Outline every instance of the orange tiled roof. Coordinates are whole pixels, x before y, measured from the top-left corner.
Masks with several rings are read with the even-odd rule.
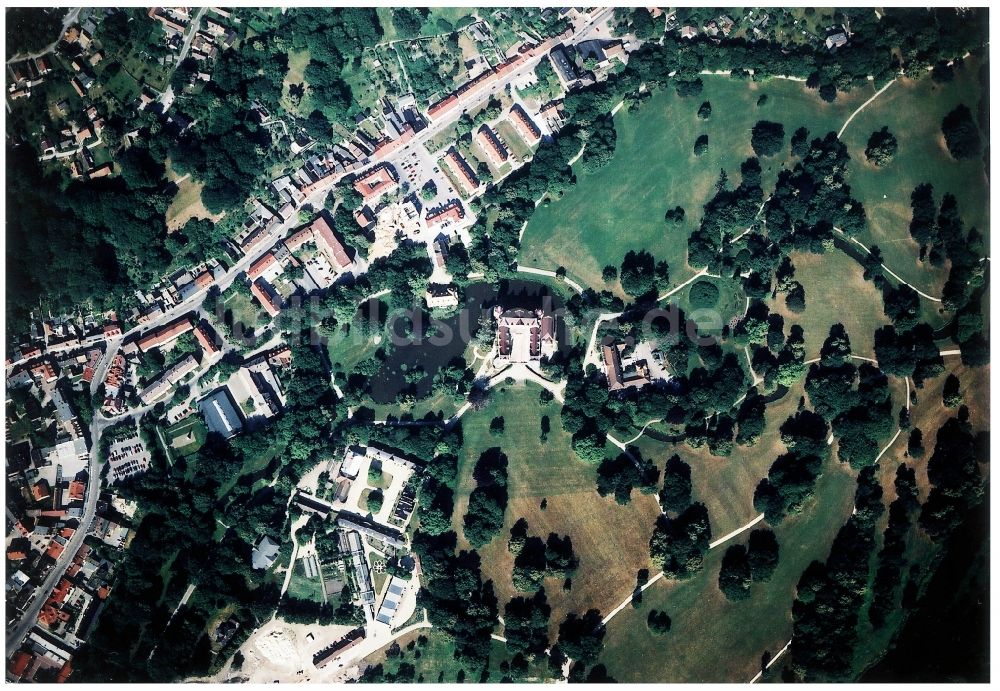
[[[185,333],[193,328],[191,321],[186,317],[183,318],[149,333],[137,342],[140,350],[145,351],[165,344]]]
[[[86,484],[80,481],[74,480],[69,485],[69,500],[83,500],[85,496]]]
[[[250,280],[255,280],[265,272],[268,268],[274,264],[277,260],[273,252],[268,252],[252,264],[247,271],[247,274]]]
[[[46,555],[55,560],[57,560],[64,550],[64,546],[58,542],[52,541],[46,551]]]
[[[34,656],[26,651],[20,650],[12,657],[8,664],[8,669],[12,675],[18,678],[22,676],[34,658]]]
[[[328,254],[332,255],[334,262],[338,268],[343,269],[349,266],[351,262],[344,247],[336,237],[324,217],[321,215],[316,218],[311,225],[318,246],[326,248]]]

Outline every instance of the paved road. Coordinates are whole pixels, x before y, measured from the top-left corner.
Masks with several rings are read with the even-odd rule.
[[[122,342],[122,338],[120,336],[111,338],[107,341],[105,351],[90,383],[90,393],[93,398],[99,387],[105,380],[109,369]]]
[[[9,64],[31,58],[36,58],[46,54],[54,50],[70,26],[74,23],[82,8],[71,8],[65,17],[59,34],[55,41],[38,51],[26,54],[19,54],[11,58],[6,62]]]
[[[6,639],[6,648],[8,655],[12,653],[35,624],[46,599],[81,547],[94,519],[100,488],[98,453],[101,435],[109,427],[125,419],[141,417],[153,407],[146,406],[113,418],[105,418],[96,411],[90,428],[92,443],[87,471],[89,476],[84,499],[84,514],[77,529],[67,543],[62,553],[44,581],[36,590],[34,595],[17,625],[8,631]]]
[[[98,472],[98,451],[100,437],[106,427],[111,423],[96,413],[91,426],[91,435],[92,443],[88,468],[89,479],[86,486],[84,514],[77,529],[66,545],[61,555],[41,586],[37,588],[33,597],[17,625],[7,633],[6,648],[8,655],[13,653],[15,648],[27,634],[37,621],[38,615],[48,596],[82,545],[95,515],[97,500],[100,492]]]
[[[548,56],[544,53],[528,60],[516,70],[510,73],[506,79],[493,85],[491,89],[474,89],[473,92],[460,100],[461,107],[452,108],[447,115],[429,124],[426,128],[415,135],[407,145],[383,158],[373,157],[370,163],[372,165],[382,161],[404,156],[411,147],[421,145],[447,128],[466,111],[477,106],[503,90],[511,82],[534,70],[538,63]],[[566,42],[570,42],[586,33],[597,23],[603,20],[614,9],[608,8],[598,13],[571,36]],[[316,203],[344,176],[337,176],[310,195],[303,203]]]
[[[55,585],[82,544],[95,515],[97,498],[100,493],[97,456],[100,436],[107,427],[125,418],[140,416],[151,408],[147,406],[115,418],[105,418],[96,413],[91,428],[92,449],[88,469],[90,480],[87,485],[84,515],[79,528],[67,544],[62,555],[34,597],[21,620],[7,635],[8,652],[20,642],[34,624],[48,594]],[[461,109],[455,108],[450,115],[431,124],[415,136],[402,151],[412,146],[420,145],[447,127],[467,109],[477,105],[504,88],[510,82],[533,70],[546,55],[542,54],[527,61],[504,81],[496,84],[493,88],[472,96]],[[105,357],[109,364],[121,342],[131,337],[161,326],[201,305],[207,292],[207,287],[167,310],[161,315],[124,333],[115,344],[109,344]],[[235,263],[218,283],[219,289],[224,291],[234,279],[260,257],[271,249],[275,242],[299,224],[296,215],[288,221],[277,226],[252,254],[248,254]],[[605,8],[572,35],[571,40],[585,33],[613,10]],[[316,205],[342,176],[338,176],[323,188],[318,189],[303,202]],[[78,9],[65,18],[70,24],[75,20]],[[95,375],[96,385],[92,385],[93,392],[100,382]],[[204,8],[196,15],[199,20]]]
[[[180,52],[175,63],[179,65],[187,57],[192,41],[198,30],[201,19],[208,7],[200,7],[187,28],[186,35]],[[164,113],[168,110],[172,104],[175,97],[172,86],[168,85],[166,89],[161,95],[158,100],[162,104]]]

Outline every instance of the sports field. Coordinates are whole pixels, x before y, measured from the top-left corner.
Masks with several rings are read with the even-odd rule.
[[[629,249],[644,249],[669,263],[672,285],[679,284],[694,273],[686,264],[687,237],[700,221],[704,204],[712,196],[721,169],[725,169],[731,181],[738,182],[740,164],[754,153],[750,145],[750,129],[760,119],[783,123],[785,130],[784,159],[789,158],[788,139],[800,125],[808,128],[812,137],[838,130],[853,110],[874,93],[874,89],[857,90],[828,104],[798,82],[777,79],[762,83],[738,81],[720,75],[703,75],[704,89],[700,95],[682,99],[669,89],[658,93],[632,113],[623,109],[615,116],[617,150],[610,164],[590,175],[577,166],[578,183],[561,200],[541,207],[534,213],[523,236],[519,260],[524,264],[541,268],[565,267],[569,276],[584,285],[602,286],[601,269],[608,264],[618,266]],[[764,190],[770,190],[784,160],[774,157],[763,160]],[[686,219],[682,226],[668,226],[664,221],[665,211],[679,205],[685,209]],[[693,154],[694,139],[702,132],[709,135],[709,151],[701,157]],[[712,117],[706,121],[698,119],[697,112],[703,100],[712,103]],[[763,107],[756,104],[762,94],[769,95]]]

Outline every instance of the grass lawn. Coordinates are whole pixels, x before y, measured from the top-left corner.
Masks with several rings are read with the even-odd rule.
[[[175,456],[186,456],[198,450],[205,442],[207,435],[207,427],[199,415],[194,414],[165,430],[165,439],[171,447],[171,454]],[[190,436],[194,440],[187,443],[183,443],[179,446],[174,446],[175,440]]]
[[[306,574],[303,559],[297,559],[292,576],[290,580],[287,592],[289,596],[301,599],[325,602],[321,581],[319,577],[309,578]]]
[[[166,211],[165,215],[168,231],[174,231],[180,228],[192,218],[207,219],[217,223],[225,213],[213,214],[202,204],[201,195],[204,184],[196,181],[190,176],[177,183],[178,190]]]
[[[667,460],[675,453],[692,468],[693,499],[707,506],[713,538],[720,537],[742,526],[757,516],[759,512],[753,507],[753,492],[760,479],[766,476],[771,464],[785,449],[777,430],[784,420],[795,413],[804,386],[800,383],[779,400],[767,406],[765,431],[754,446],[735,445],[730,457],[713,456],[706,446],[695,449],[683,443],[663,443],[644,436],[634,444],[646,458],[651,458],[662,471]]]
[[[805,568],[813,559],[825,559],[834,536],[851,513],[855,484],[853,476],[835,460],[830,460],[817,484],[815,496],[799,515],[788,518],[775,528],[781,551],[780,562],[770,582],[753,585],[749,600],[736,603],[729,602],[717,587],[718,573],[725,547],[739,542],[738,538],[707,553],[703,572],[686,581],[670,581],[663,579],[646,591],[638,608],[627,608],[608,624],[604,651],[600,659],[614,678],[621,682],[658,681],[744,683],[754,675],[765,650],[775,653],[783,647],[791,635],[791,605],[796,584]],[[672,630],[664,637],[652,635],[645,624],[649,609],[665,610],[672,619]]]
[[[282,90],[282,103],[288,110],[293,110],[289,91],[291,86],[305,83],[304,75],[304,71],[310,60],[310,54],[307,48],[296,51],[290,51],[288,55],[288,71],[283,81]]]
[[[608,264],[618,266],[629,249],[645,249],[669,264],[674,286],[695,273],[686,265],[687,237],[701,219],[703,206],[713,194],[720,169],[725,169],[734,183],[739,177],[739,165],[752,155],[749,130],[761,118],[783,123],[786,132],[783,156],[788,157],[788,141],[797,127],[806,126],[814,137],[838,130],[850,113],[873,93],[870,89],[858,90],[827,104],[800,83],[779,79],[759,84],[706,74],[703,92],[697,97],[680,98],[671,89],[659,92],[633,112],[622,110],[615,116],[618,148],[610,164],[590,175],[577,166],[578,183],[561,200],[540,207],[532,217],[522,240],[520,259],[526,265],[548,268],[565,266],[570,276],[584,285],[601,287],[601,269]],[[770,191],[785,159],[774,157],[762,161],[765,192]],[[688,218],[684,227],[667,229],[663,214],[678,204],[685,209]],[[693,154],[693,142],[702,132],[709,135],[709,151],[699,158]],[[713,115],[707,122],[698,119],[696,113],[702,101],[712,103]],[[770,97],[762,107],[755,105],[761,93]]]
[[[465,682],[474,682],[480,679],[480,668],[463,667],[463,662],[454,658],[455,647],[452,639],[438,629],[419,629],[397,639],[403,653],[397,658],[388,658],[384,648],[365,659],[361,666],[381,664],[386,672],[395,674],[402,662],[413,664],[416,671],[416,681],[431,683],[452,683],[457,682],[461,671]],[[502,662],[509,661],[511,657],[503,643],[492,640],[489,659],[490,665],[490,682],[499,682],[503,673],[498,668]],[[540,679],[547,675],[544,661],[529,667],[528,679]],[[423,645],[416,644],[412,650],[407,647],[412,643],[417,642],[420,637],[425,637],[427,642]]]
[[[510,580],[514,561],[506,546],[509,530],[520,517],[527,520],[530,534],[546,539],[550,532],[570,536],[580,563],[569,592],[563,591],[561,578],[545,579],[547,598],[553,610],[550,621],[553,637],[568,611],[582,612],[593,606],[607,612],[633,590],[637,570],[648,566],[648,540],[659,511],[655,497],[634,493],[631,504],[619,507],[611,497],[601,498],[596,491],[595,468],[579,461],[569,446],[569,435],[561,428],[558,403],[539,404],[539,387],[530,384],[498,387],[487,410],[468,412],[462,421],[465,440],[454,521],[461,548],[467,547],[461,531],[469,493],[475,486],[472,470],[482,451],[500,445],[508,456],[508,486],[510,498],[502,532],[481,550],[484,578],[493,580],[501,607],[517,594]],[[498,415],[505,418],[505,434],[496,438],[488,432],[489,422]],[[540,418],[547,414],[552,427],[546,443],[540,441]],[[544,511],[539,506],[544,498],[548,504]]]
[[[421,35],[439,34],[441,30],[437,25],[438,19],[443,19],[454,26],[460,23],[470,24],[474,21],[477,11],[475,8],[467,7],[430,7],[429,14],[421,29]]]
[[[225,309],[232,312],[233,323],[241,323],[245,326],[254,329],[258,326],[261,316],[265,314],[253,298],[249,296],[234,291],[224,302]]]
[[[497,130],[501,140],[507,144],[512,154],[517,158],[522,161],[527,157],[532,155],[533,149],[528,143],[524,141],[508,120],[504,119],[497,125]]]
[[[360,341],[351,334],[344,334],[339,331],[328,338],[326,345],[329,357],[335,371],[342,371],[349,375],[357,364],[373,354],[378,346],[374,337]]]
[[[938,85],[928,76],[915,81],[903,79],[894,84],[852,121],[842,137],[852,158],[847,179],[854,195],[865,204],[869,228],[857,238],[867,245],[878,244],[888,266],[910,283],[932,295],[939,296],[948,272],[947,266],[939,269],[919,261],[919,246],[911,239],[908,228],[911,219],[910,196],[917,184],[932,183],[938,205],[946,192],[956,197],[966,228],[977,227],[988,237],[989,219],[989,184],[980,158],[957,161],[948,153],[940,128],[944,116],[963,102],[975,115],[981,95],[978,78],[979,61],[970,58],[964,68],[956,71],[954,82]],[[884,126],[897,137],[899,149],[893,160],[882,169],[868,163],[863,153],[869,136]]]
[[[795,252],[790,255],[795,269],[795,278],[805,287],[806,307],[802,313],[794,313],[786,307],[783,294],[779,294],[776,300],[768,300],[769,308],[784,317],[786,335],[792,324],[799,324],[804,330],[806,360],[818,357],[823,341],[827,338],[831,325],[843,323],[851,342],[852,353],[873,358],[873,335],[875,330],[889,322],[883,310],[881,293],[872,282],[863,280],[863,269],[855,260],[839,250],[834,249],[820,255]]]
[[[375,412],[376,419],[384,419],[388,416],[400,417],[404,415],[417,419],[422,419],[429,414],[440,415],[444,419],[448,419],[456,412],[460,405],[455,403],[451,396],[444,393],[434,393],[427,398],[418,401],[408,410],[395,403],[381,404],[367,401],[365,405],[372,408]]]
[[[381,489],[388,489],[392,482],[393,476],[383,470],[378,480],[374,483],[369,482],[369,487]]]
[[[722,326],[729,323],[733,318],[742,316],[746,307],[746,297],[741,286],[737,281],[730,279],[705,276],[671,297],[667,302],[677,304],[682,311],[699,325],[699,332],[717,335],[721,332]],[[692,287],[703,281],[713,284],[719,289],[719,299],[714,307],[696,308],[691,305],[690,298]]]

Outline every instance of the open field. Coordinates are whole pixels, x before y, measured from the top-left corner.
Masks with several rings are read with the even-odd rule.
[[[873,357],[874,330],[890,322],[884,313],[881,293],[872,282],[864,280],[862,267],[853,259],[840,250],[834,249],[820,255],[795,252],[790,255],[795,269],[795,279],[805,287],[806,309],[800,314],[787,309],[782,293],[776,300],[767,300],[771,310],[784,316],[786,335],[792,323],[800,325],[804,330],[806,360],[817,357],[832,325],[839,323],[843,324],[850,339],[853,353],[867,357]]]
[[[501,533],[482,550],[484,578],[493,579],[501,608],[516,593],[511,582],[513,559],[506,546],[510,528],[520,517],[527,520],[530,535],[546,539],[550,532],[570,536],[580,563],[569,592],[563,591],[561,578],[545,579],[548,600],[553,609],[550,622],[553,635],[568,611],[582,612],[594,606],[607,613],[634,588],[637,570],[648,567],[648,543],[659,509],[655,497],[634,492],[630,505],[618,506],[611,497],[601,498],[596,491],[595,468],[579,461],[569,446],[569,434],[561,429],[557,404],[539,404],[539,388],[530,384],[497,388],[491,406],[482,412],[471,411],[462,419],[465,441],[455,513],[453,520],[462,547],[467,545],[462,537],[462,520],[467,506],[468,494],[475,486],[471,471],[483,450],[501,445],[508,458],[508,484],[510,499]],[[504,416],[507,429],[502,437],[494,437],[488,432],[489,421],[496,416]],[[546,443],[540,441],[540,416],[548,415],[552,426]],[[548,506],[544,510],[539,507],[544,498]]]
[[[307,48],[302,50],[288,52],[288,71],[283,81],[282,88],[282,97],[281,102],[284,107],[292,111],[297,111],[293,106],[293,100],[290,93],[290,88],[294,85],[302,84],[307,87],[304,77],[304,71],[310,60],[310,54]]]
[[[481,673],[478,667],[463,666],[462,662],[454,658],[455,645],[448,636],[437,629],[419,629],[400,638],[397,642],[402,649],[402,655],[391,659],[386,655],[387,647],[365,659],[362,669],[367,664],[382,664],[385,672],[395,674],[402,663],[409,663],[415,666],[415,681],[433,683],[454,683],[460,679],[467,682],[478,681]],[[492,640],[489,659],[490,665],[490,682],[499,682],[503,673],[499,669],[501,663],[511,658],[504,643]],[[419,645],[420,638],[426,638],[426,645]],[[529,675],[536,671],[529,668]],[[540,679],[542,670],[537,671]],[[419,658],[415,655],[419,650]]]
[[[733,182],[739,179],[739,165],[754,153],[750,145],[750,129],[761,118],[783,123],[785,130],[785,158],[789,156],[787,140],[799,126],[807,127],[813,137],[837,130],[852,111],[872,94],[871,89],[857,90],[828,104],[800,83],[776,79],[762,84],[736,81],[724,76],[704,75],[704,90],[698,97],[680,98],[672,90],[659,92],[633,112],[621,111],[615,116],[617,148],[611,163],[591,175],[577,168],[578,183],[561,200],[539,208],[527,226],[519,259],[525,264],[545,268],[566,267],[568,275],[584,285],[602,286],[601,269],[608,264],[618,266],[628,249],[645,249],[670,264],[672,285],[680,284],[694,272],[686,265],[687,237],[700,220],[704,204],[713,194],[720,169],[725,169]],[[784,160],[775,157],[762,160],[765,193],[771,189]],[[664,213],[678,204],[684,208],[688,217],[683,227],[666,227]],[[694,139],[703,132],[709,135],[709,151],[699,158],[693,154]],[[707,121],[698,120],[696,113],[702,101],[711,101],[714,115]],[[755,104],[762,93],[769,96],[767,103],[760,107]]]
[[[783,647],[791,635],[791,607],[796,584],[805,568],[813,559],[826,559],[832,539],[851,513],[855,482],[845,467],[831,458],[817,483],[815,495],[800,514],[786,519],[775,529],[782,556],[770,582],[752,585],[750,599],[734,603],[727,600],[717,586],[719,567],[726,547],[741,540],[736,538],[706,554],[704,570],[693,578],[680,582],[663,579],[646,591],[638,609],[627,608],[608,624],[604,651],[600,659],[614,678],[621,682],[658,681],[744,683],[759,669],[761,655],[767,650],[773,654]],[[650,609],[666,610],[672,620],[672,630],[664,637],[654,636],[647,628],[646,617]]]
[[[262,315],[266,316],[255,300],[250,296],[233,291],[231,295],[225,300],[224,304],[226,311],[232,313],[232,324],[240,323],[249,328],[255,330],[258,326]]]
[[[916,80],[900,79],[856,117],[844,132],[843,139],[852,158],[847,179],[854,195],[865,204],[869,228],[857,238],[867,245],[878,244],[887,265],[906,280],[927,293],[938,296],[947,277],[947,267],[937,268],[919,260],[919,246],[911,239],[908,228],[911,219],[910,196],[916,185],[927,182],[933,185],[937,204],[946,192],[955,195],[966,228],[977,227],[988,236],[989,210],[989,186],[980,157],[957,161],[948,153],[941,130],[942,118],[962,102],[975,114],[981,95],[978,77],[979,61],[971,58],[956,74],[953,83],[937,84],[928,76]],[[864,152],[869,136],[886,125],[899,141],[898,152],[889,164],[881,168],[866,162]]]
[[[166,177],[177,185],[177,191],[165,213],[165,218],[168,232],[172,232],[182,227],[188,221],[195,218],[206,219],[216,222],[222,219],[225,214],[213,214],[206,209],[201,200],[201,194],[204,184],[196,181],[190,176],[181,176],[173,170],[168,160],[167,164]]]
[[[800,384],[791,389],[782,399],[766,406],[766,428],[755,446],[736,445],[729,457],[713,456],[706,447],[695,449],[683,443],[666,444],[645,436],[634,444],[645,458],[650,458],[662,470],[667,460],[675,453],[692,468],[693,499],[706,505],[713,537],[719,537],[744,525],[760,513],[753,507],[753,492],[760,480],[765,477],[772,463],[785,449],[777,429],[785,419],[795,413],[804,386]]]

